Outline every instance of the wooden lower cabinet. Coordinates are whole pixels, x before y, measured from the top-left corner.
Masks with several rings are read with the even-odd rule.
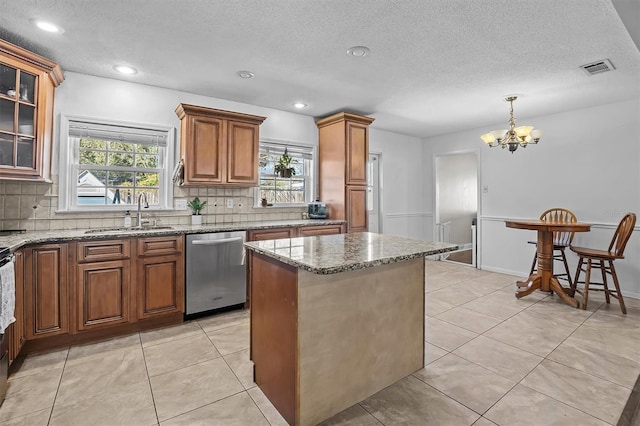
[[[367,193],[367,186],[354,186],[346,186],[346,203],[347,207],[346,211],[347,217],[347,232],[366,232],[368,229]]]
[[[274,228],[266,229],[252,230],[248,231],[247,236],[247,241],[259,241],[277,239],[288,238],[292,238],[296,237],[296,227],[284,227],[282,228]]]
[[[166,237],[138,238],[138,256],[136,269],[137,305],[137,313],[138,319],[152,318],[168,314],[184,312],[184,280],[185,276],[184,263],[184,236],[170,236]]]
[[[69,332],[69,279],[67,271],[68,260],[68,246],[65,242],[61,244],[48,244],[30,248],[24,249],[24,304],[26,325],[25,334],[27,340],[64,334]]]
[[[115,261],[96,262],[78,265],[76,281],[77,321],[77,327],[79,331],[101,328],[129,322],[130,317],[129,312],[130,290],[130,260],[119,260]]]

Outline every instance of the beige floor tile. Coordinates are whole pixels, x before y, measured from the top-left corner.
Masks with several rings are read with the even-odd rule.
[[[189,412],[160,423],[161,426],[269,426],[269,422],[265,418],[249,395],[245,392],[243,392],[224,399]]]
[[[488,330],[499,324],[502,320],[461,307],[457,307],[436,316],[436,318],[473,332],[478,333],[483,333]]]
[[[157,420],[152,397],[148,381],[141,382],[119,386],[114,386],[97,393],[82,394],[62,402],[57,400],[51,416],[50,426],[83,426],[87,425],[96,426],[149,426],[157,424]]]
[[[483,417],[481,417],[475,422],[474,422],[472,426],[496,426],[496,424],[487,419]]]
[[[19,369],[12,374],[11,378],[23,377],[27,375],[48,371],[50,370],[64,367],[68,354],[70,348],[63,348],[65,349],[48,352],[31,354],[25,357],[21,364],[18,367]],[[17,367],[11,366],[14,370]]]
[[[208,332],[207,334],[214,344],[221,355],[225,355],[243,350],[249,348],[250,344],[249,340],[250,332],[250,326],[248,322],[246,323],[227,327]]]
[[[245,389],[249,389],[257,385],[253,382],[253,362],[249,358],[249,349],[247,349],[224,356],[224,359],[242,384]]]
[[[516,381],[510,380],[453,354],[448,354],[412,375],[427,383],[455,400],[481,414],[487,410],[515,385]]]
[[[471,279],[469,280],[465,280],[452,285],[448,288],[457,290],[461,293],[468,293],[476,298],[486,295],[498,290],[500,288],[495,286],[495,284],[484,282],[480,282],[475,279]]]
[[[22,416],[8,420],[3,420],[2,423],[3,426],[48,426],[50,416],[52,409],[48,407],[47,409],[41,410]]]
[[[598,306],[595,302],[593,306],[589,306],[589,310],[576,309],[568,305],[561,299],[555,295],[554,295],[541,300],[527,308],[527,313],[534,314],[544,317],[552,317],[558,320],[570,322],[579,325],[583,323],[594,313]]]
[[[425,292],[429,293],[455,284],[449,280],[445,273],[441,276],[435,276],[433,277],[427,276],[425,283]]]
[[[640,338],[639,327],[634,330],[627,328],[612,329],[603,327],[594,328],[590,326],[583,325],[573,333],[571,337],[580,340],[583,345],[587,345],[600,351],[610,352],[622,357],[635,361],[639,359],[638,354],[640,354]]]
[[[483,416],[500,425],[544,426],[604,426],[608,424],[596,418],[525,386],[518,385],[508,393]]]
[[[430,298],[455,306],[459,306],[470,301],[477,299],[479,296],[471,293],[467,291],[463,291],[455,285],[453,285],[428,293],[427,294],[427,300]]]
[[[255,387],[246,391],[254,401],[271,426],[288,426],[288,424],[264,394],[259,387]]]
[[[181,338],[196,335],[200,335],[204,333],[202,329],[197,321],[191,321],[182,324],[145,332],[141,332],[140,335],[143,347],[169,342],[173,340],[177,337]]]
[[[162,374],[150,378],[153,395],[159,420],[163,421],[203,406],[242,391],[243,387],[222,358],[212,360]]]
[[[500,291],[496,291],[485,296],[478,298],[467,303],[461,306],[467,309],[502,320],[505,320],[517,314],[535,302],[534,299],[528,300],[525,298],[521,299],[517,299],[514,292],[508,293]]]
[[[637,301],[640,299],[634,299],[628,297],[624,298],[625,305],[627,312],[626,316],[635,319],[640,320],[640,303]],[[601,304],[598,310],[601,314],[602,313],[618,316],[623,316],[619,303],[617,300],[612,298],[609,304]],[[592,291],[589,294],[589,304],[591,303],[592,295]]]
[[[598,310],[584,322],[584,326],[604,331],[624,333],[629,330],[628,337],[640,339],[640,335],[636,332],[640,324],[640,319],[635,318],[624,315],[612,315]]]
[[[431,297],[432,293],[425,293],[425,315],[428,317],[434,317],[440,314],[456,307],[456,305],[448,302],[443,301],[433,297]]]
[[[197,321],[205,332],[211,332],[226,327],[248,323],[250,319],[250,310],[240,310],[218,314],[201,319]]]
[[[153,376],[220,357],[221,356],[208,337],[204,334],[190,334],[183,338],[177,338],[169,342],[159,344],[145,347],[144,350],[145,361],[149,376]]]
[[[456,270],[461,267],[456,264],[446,262],[427,260],[426,259],[425,264],[426,273],[427,277],[436,275],[445,272],[451,272]]]
[[[521,277],[493,272],[489,272],[482,276],[474,278],[474,281],[485,284],[492,284],[496,289],[500,289],[510,284],[514,284],[516,281],[521,279]]]
[[[425,322],[425,340],[429,343],[448,351],[452,351],[467,342],[476,337],[478,334],[435,318],[427,318]]]
[[[361,406],[356,404],[329,419],[322,422],[319,426],[378,426],[382,425],[375,417],[365,411]]]
[[[114,354],[140,349],[140,335],[137,333],[131,335],[109,339],[104,341],[71,347],[67,358],[66,367],[81,363],[95,361],[99,361],[104,357]]]
[[[517,382],[523,378],[537,366],[544,358],[530,353],[492,339],[482,336],[478,337],[463,345],[454,351],[454,354],[494,372],[504,377]]]
[[[576,324],[563,321],[559,321],[552,318],[544,318],[531,314],[529,314],[525,311],[509,319],[486,332],[484,336],[494,339],[523,350],[544,357],[548,355],[578,327]]]
[[[6,420],[12,419],[46,409],[50,409],[54,404],[57,390],[63,370],[61,367],[47,371],[10,379],[5,401],[0,408],[0,425]]]
[[[601,333],[585,327],[578,330],[550,354],[547,358],[557,362],[587,373],[616,383],[627,388],[632,389],[640,373],[640,352],[636,352],[636,356],[631,358],[620,355],[616,347],[598,342]],[[610,340],[610,336],[601,336]]]
[[[438,359],[449,353],[449,352],[442,349],[429,343],[425,342],[425,366]]]
[[[71,404],[76,399],[82,397],[88,397],[92,395],[107,392],[112,389],[148,381],[142,350],[139,344],[138,347],[123,349],[116,351],[107,352],[105,356],[100,358],[95,358],[94,355],[76,358],[73,364],[68,362],[61,379],[59,391],[55,403]]]
[[[548,396],[611,424],[615,423],[621,412],[630,393],[630,389],[626,388],[549,360],[545,360],[520,383]]]
[[[412,376],[409,376],[386,388],[360,403],[362,407],[385,425],[418,425],[422,426],[463,425],[471,425],[479,418],[478,414],[443,394]]]

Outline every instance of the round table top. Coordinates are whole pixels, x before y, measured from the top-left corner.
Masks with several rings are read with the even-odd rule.
[[[536,220],[507,220],[505,222],[507,227],[512,228],[555,232],[559,231],[578,232],[586,232],[590,230],[591,225],[586,223],[574,222],[575,223],[560,222]]]

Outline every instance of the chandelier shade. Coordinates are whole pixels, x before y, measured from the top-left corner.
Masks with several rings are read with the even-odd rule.
[[[515,120],[513,110],[513,103],[517,98],[517,96],[511,96],[504,99],[510,103],[509,129],[495,130],[480,136],[483,141],[490,147],[496,147],[507,148],[512,153],[516,151],[520,145],[523,149],[530,143],[537,144],[540,140],[542,135],[542,131],[533,127],[528,125],[515,127]]]

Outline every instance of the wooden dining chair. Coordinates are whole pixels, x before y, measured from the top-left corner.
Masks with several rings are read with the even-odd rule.
[[[583,299],[582,308],[587,310],[588,296],[590,290],[604,291],[605,295],[606,303],[610,304],[610,296],[618,299],[622,313],[626,315],[626,309],[613,262],[615,260],[624,258],[624,250],[634,228],[636,221],[636,214],[632,213],[628,213],[623,217],[616,230],[609,246],[607,250],[599,250],[595,249],[571,246],[571,250],[575,252],[579,257],[579,261],[574,282],[571,288],[576,292],[583,294]],[[596,283],[591,281],[591,274],[592,266],[600,269],[602,277],[602,283]],[[615,290],[609,289],[607,282],[607,274],[612,275]],[[579,276],[581,272],[586,272],[585,281],[579,281]],[[580,292],[577,288],[578,283],[584,283],[584,290]],[[601,286],[596,288],[590,288],[594,285]],[[586,269],[583,267],[586,259]]]
[[[573,285],[565,253],[565,249],[570,246],[574,236],[574,232],[554,232],[553,237],[553,261],[562,261],[564,267],[565,273],[559,274],[554,274],[554,277],[568,281],[569,285]],[[560,222],[573,223],[577,222],[575,214],[568,209],[560,208],[552,208],[545,211],[540,215],[539,219],[544,221],[553,222]],[[531,276],[536,271],[537,261],[537,251],[533,259],[530,274]],[[537,241],[529,241],[529,243],[537,245]]]

